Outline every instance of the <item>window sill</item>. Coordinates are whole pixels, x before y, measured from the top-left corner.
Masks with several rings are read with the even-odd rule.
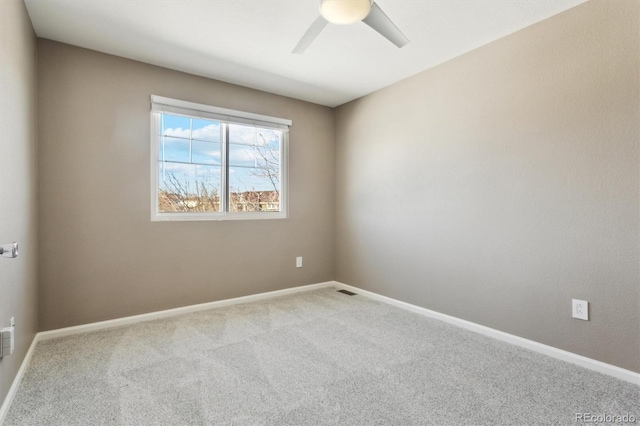
[[[162,213],[152,214],[151,221],[156,222],[196,221],[218,221],[241,220],[260,220],[283,219],[287,219],[287,214],[283,212],[250,212],[240,213],[211,213],[207,214],[187,213]]]

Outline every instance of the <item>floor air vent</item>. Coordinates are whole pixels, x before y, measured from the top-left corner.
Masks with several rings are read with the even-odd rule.
[[[338,292],[351,296],[356,295],[356,293],[351,292],[347,290],[341,289],[343,290],[338,290]]]

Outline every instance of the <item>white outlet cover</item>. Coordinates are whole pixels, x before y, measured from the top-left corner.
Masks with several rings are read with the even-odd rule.
[[[5,327],[0,332],[1,338],[0,343],[2,346],[2,350],[0,351],[4,357],[5,356],[12,355],[14,351],[14,327]]]
[[[302,266],[302,257],[296,257],[296,266],[297,268],[301,268]]]
[[[585,320],[589,320],[588,301],[581,300],[577,299],[572,299],[572,317],[578,319]]]

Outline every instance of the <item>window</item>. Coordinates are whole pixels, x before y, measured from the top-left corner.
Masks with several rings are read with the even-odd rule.
[[[155,221],[168,220],[209,220],[286,218],[286,160],[288,132],[291,121],[283,119],[187,102],[152,95],[151,110],[152,131],[151,144],[151,178],[152,184],[151,219]]]

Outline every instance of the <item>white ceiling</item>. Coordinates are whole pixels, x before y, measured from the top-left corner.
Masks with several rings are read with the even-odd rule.
[[[318,15],[319,0],[25,0],[36,34],[41,37],[169,68],[329,106],[336,106],[360,97],[580,4],[587,0],[375,0],[378,4],[412,42],[400,50],[362,22],[349,26],[328,25],[303,56],[290,53],[308,27]]]

